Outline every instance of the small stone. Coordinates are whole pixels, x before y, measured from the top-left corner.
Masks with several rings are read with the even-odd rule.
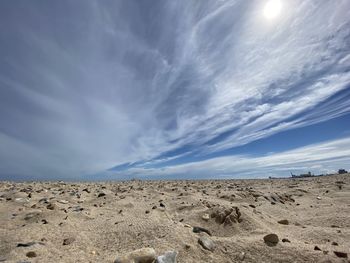
[[[193,228],[193,232],[196,233],[204,232],[208,234],[210,236],[211,236],[211,232],[208,230],[204,228],[195,226]]]
[[[75,238],[71,237],[69,238],[67,238],[63,240],[63,245],[68,245],[72,244],[75,240]]]
[[[36,244],[36,242],[30,242],[26,243],[19,243],[18,242],[17,247],[27,247],[32,246]]]
[[[26,253],[26,256],[30,258],[33,258],[37,256],[36,252],[32,251],[30,251]]]
[[[153,206],[152,208],[153,210],[157,208],[157,206]]]
[[[142,263],[153,263],[156,258],[156,254],[154,249],[152,248],[143,248],[128,253],[125,255],[117,258],[114,262],[115,263],[128,263],[132,262]]]
[[[264,239],[263,237],[265,243],[269,246],[273,246],[277,245],[277,244],[279,241],[279,239],[277,235],[272,233],[273,234],[269,234],[265,236],[264,235]]]
[[[203,220],[208,221],[210,218],[209,214],[204,214],[202,217]]]
[[[317,245],[316,247],[315,245],[314,250],[318,251],[322,251],[321,250]]]
[[[215,245],[215,244],[210,238],[203,236],[198,239],[198,243],[205,249],[210,251],[214,251],[216,246]]]
[[[344,258],[348,258],[348,257],[347,253],[338,251],[334,251],[334,253],[337,257]]]
[[[58,207],[54,204],[52,203],[49,204],[45,207],[50,210],[54,210]]]
[[[239,256],[239,258],[242,262],[245,258],[245,254],[246,256],[245,252],[241,252]]]
[[[106,194],[102,192],[100,193],[99,193],[97,197],[99,198],[100,197],[106,196]]]
[[[282,242],[286,243],[284,242],[290,243],[292,241],[288,240],[290,239],[284,238],[283,237]]]
[[[338,243],[336,242],[332,242],[332,245],[337,246],[338,246]]]
[[[151,212],[148,210],[146,210],[145,213],[148,214]]]
[[[163,255],[157,257],[156,263],[176,263],[177,261],[177,256],[178,252],[174,251],[169,251],[167,252]]]
[[[281,224],[285,225],[289,225],[289,221],[286,219],[282,219],[284,220],[279,220],[278,223]]]
[[[319,196],[317,196],[317,200],[321,200],[322,198]]]

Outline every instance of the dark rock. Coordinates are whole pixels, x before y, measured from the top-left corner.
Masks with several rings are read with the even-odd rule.
[[[291,241],[289,239],[285,238],[283,238],[282,241],[283,242],[285,243],[286,242],[290,243]]]
[[[318,251],[322,251],[321,250],[317,245],[316,247],[315,245],[314,250]]]
[[[86,193],[90,193],[89,189],[87,188],[85,188],[81,191],[85,191]]]
[[[68,245],[72,244],[75,240],[75,238],[71,237],[69,238],[67,238],[63,240],[63,245]]]
[[[193,227],[193,232],[196,233],[204,232],[208,234],[210,236],[211,236],[211,232],[208,230],[204,228],[196,226]]]
[[[100,193],[99,193],[97,197],[99,198],[100,197],[106,196],[106,194],[102,192]]]
[[[269,234],[265,236],[264,235],[264,239],[263,237],[265,243],[269,246],[276,246],[279,241],[279,239],[277,235],[272,233],[273,234]]]
[[[338,251],[334,251],[334,253],[337,257],[344,258],[348,258],[348,257],[347,253]]]
[[[282,219],[284,220],[279,220],[278,223],[281,224],[285,225],[289,225],[289,221],[286,219]]]
[[[337,246],[338,246],[338,243],[336,242],[332,242],[332,245]]]
[[[204,236],[198,239],[198,243],[205,249],[210,251],[214,251],[216,246],[215,247],[215,243],[209,238]]]
[[[36,244],[36,242],[30,242],[26,243],[18,243],[16,247],[28,247]]]
[[[26,256],[30,258],[32,258],[37,257],[37,256],[36,252],[32,251],[30,251],[26,253]]]
[[[54,204],[52,203],[49,204],[45,207],[50,210],[54,210],[58,207]]]

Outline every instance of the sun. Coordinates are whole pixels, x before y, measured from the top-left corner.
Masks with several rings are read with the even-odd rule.
[[[264,14],[265,18],[270,19],[276,18],[280,13],[282,8],[282,5],[280,0],[269,0],[266,4],[264,10]]]

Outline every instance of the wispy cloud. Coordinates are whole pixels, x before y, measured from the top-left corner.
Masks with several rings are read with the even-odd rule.
[[[270,176],[289,176],[291,172],[296,173],[305,173],[311,170],[314,174],[325,173],[333,173],[350,161],[350,136],[348,138],[325,142],[295,149],[279,153],[268,154],[260,157],[255,157],[247,155],[238,155],[214,158],[208,160],[170,166],[166,166],[161,168],[132,168],[126,171],[121,172],[119,175],[130,178],[134,177],[139,178],[176,178],[185,176],[189,178],[242,178],[246,177],[263,178]]]
[[[85,1],[78,0],[52,3],[37,3],[5,1],[0,3],[0,135],[0,176],[6,173],[40,177],[75,177],[102,171],[123,163],[160,164],[178,157],[213,153],[244,144],[290,129],[328,120],[349,112],[350,102],[348,91],[350,80],[350,4],[348,0],[330,1],[283,1],[282,15],[274,21],[264,20],[262,11],[265,1],[151,1]]]

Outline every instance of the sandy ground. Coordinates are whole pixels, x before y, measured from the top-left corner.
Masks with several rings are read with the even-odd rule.
[[[338,256],[350,257],[350,174],[301,179],[177,181],[139,181],[104,183],[83,183],[43,182],[22,183],[0,182],[0,262],[114,262],[117,256],[139,248],[152,247],[159,255],[167,251],[178,251],[177,262],[350,262],[348,258]],[[212,251],[205,249],[199,244],[198,239],[205,236],[212,240],[215,247]],[[276,244],[264,243],[264,236],[272,233],[277,234],[280,241]],[[193,225],[207,229],[211,236],[204,232],[197,233],[193,232]],[[281,220],[288,220],[283,224],[277,222]],[[347,253],[337,255],[333,252]]]

